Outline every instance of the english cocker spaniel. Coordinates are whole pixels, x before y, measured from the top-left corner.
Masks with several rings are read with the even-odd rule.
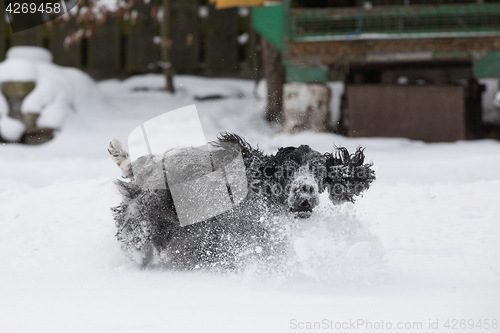
[[[113,209],[117,230],[116,236],[129,256],[142,265],[158,263],[176,270],[206,269],[235,271],[240,269],[253,260],[276,262],[287,252],[286,235],[287,221],[309,218],[320,201],[320,194],[326,191],[331,202],[336,205],[346,202],[354,202],[355,198],[370,187],[376,176],[371,163],[365,163],[363,149],[359,148],[351,155],[346,148],[336,148],[335,152],[322,154],[305,145],[281,148],[273,155],[267,155],[262,150],[255,148],[236,134],[220,133],[211,150],[191,148],[176,149],[166,152],[161,156],[143,156],[132,162],[118,140],[111,141],[108,151],[121,170],[126,181],[117,180],[116,184],[123,198],[122,203]],[[192,197],[201,198],[205,204],[190,201]],[[222,191],[230,200],[218,199]],[[220,185],[217,179],[225,179]],[[289,219],[280,219],[285,214]]]

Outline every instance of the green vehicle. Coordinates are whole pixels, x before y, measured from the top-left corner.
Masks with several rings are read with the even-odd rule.
[[[256,31],[281,53],[287,82],[320,83],[330,81],[343,81],[345,85],[341,120],[337,130],[352,136],[397,136],[428,141],[452,141],[484,136],[484,127],[481,121],[481,94],[484,89],[478,82],[478,78],[491,78],[500,77],[500,1],[476,0],[378,0],[367,1],[331,0],[307,1],[303,0],[285,0],[277,5],[253,8],[252,19]]]

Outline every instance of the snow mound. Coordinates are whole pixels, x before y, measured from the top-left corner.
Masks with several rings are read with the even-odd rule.
[[[279,217],[287,227],[286,233],[287,251],[285,255],[286,260],[278,267],[273,263],[256,263],[244,272],[244,280],[265,280],[274,282],[307,281],[326,283],[339,286],[352,285],[372,285],[377,284],[382,280],[386,268],[384,258],[384,250],[378,237],[370,232],[366,226],[356,216],[354,206],[350,204],[335,206],[328,200],[327,195],[322,195],[319,205],[309,219],[295,219],[289,216]]]
[[[500,117],[500,91],[495,94],[493,102],[492,101],[493,106],[496,110],[497,116],[496,118],[498,118]],[[491,118],[495,118],[495,117],[489,117]]]
[[[3,139],[14,142],[20,140],[23,135],[25,131],[25,126],[22,122],[17,119],[9,117],[2,117],[0,120],[0,132]]]
[[[6,57],[8,59],[16,58],[14,59],[24,59],[32,61],[37,61],[41,62],[52,63],[53,59],[52,54],[46,49],[38,47],[32,46],[18,46],[10,48],[7,52]]]
[[[3,95],[3,94],[0,93],[0,117],[4,115],[7,115],[9,111],[9,107],[7,101]]]
[[[37,75],[36,67],[33,62],[26,59],[21,59],[11,58],[6,60],[0,64],[0,82],[16,81],[19,82],[36,81]]]
[[[36,123],[37,127],[47,127],[57,129],[61,128],[69,111],[78,111],[85,108],[91,103],[102,101],[101,95],[94,82],[87,74],[74,68],[66,68],[51,63],[52,57],[49,51],[36,47],[14,47],[8,51],[6,60],[0,64],[0,84],[9,81],[33,81],[36,85],[34,90],[24,98],[20,109],[23,114],[30,113],[41,114]],[[15,131],[7,128],[13,122],[1,117],[0,122],[1,134],[4,139],[11,141],[18,135],[8,135],[6,131]],[[9,113],[5,111],[6,102],[3,94],[0,99],[0,116]],[[21,129],[18,125],[16,129]]]

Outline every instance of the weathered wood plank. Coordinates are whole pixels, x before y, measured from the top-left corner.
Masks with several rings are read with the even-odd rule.
[[[2,0],[0,3],[0,61],[2,61],[5,59],[6,37],[6,33],[5,10],[4,3]]]
[[[118,72],[120,69],[120,48],[121,42],[120,37],[119,20],[116,16],[108,15],[105,22],[97,27],[95,34],[88,40],[88,70],[93,73],[97,71],[112,72]]]
[[[81,42],[77,41],[71,43],[65,44],[65,41],[69,34],[77,31],[76,18],[72,17],[69,21],[61,20],[57,20],[52,23],[50,49],[53,55],[54,63],[63,66],[69,66],[81,68],[81,54],[82,50],[81,46]]]
[[[134,9],[137,11],[132,14],[130,19],[127,23],[127,37],[125,50],[126,70],[131,73],[142,73],[151,71],[151,67],[158,59],[156,48],[153,42],[153,38],[158,34],[158,25],[155,20],[151,17],[151,4],[146,4],[142,1],[137,1]]]
[[[451,141],[466,139],[466,121],[465,88],[458,86],[405,86],[383,85],[347,85],[349,136],[364,137],[376,136],[389,137],[403,137],[430,142]]]
[[[43,26],[37,26],[32,28],[14,33],[12,35],[11,46],[21,46],[23,45],[28,46],[43,46]]]
[[[237,8],[217,10],[212,6],[210,6],[208,22],[210,28],[208,32],[206,48],[206,53],[207,69],[212,72],[225,73],[235,72],[238,68],[238,46],[237,42],[238,22]]]
[[[172,1],[171,16],[170,25],[172,40],[171,59],[174,70],[178,73],[193,73],[199,68],[199,54],[200,32],[198,18],[198,0],[185,0],[183,1]]]

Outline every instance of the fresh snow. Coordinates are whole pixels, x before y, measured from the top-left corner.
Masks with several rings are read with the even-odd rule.
[[[37,77],[36,71],[36,67],[33,61],[21,58],[18,59],[14,58],[7,58],[4,62],[0,63],[0,82],[15,81],[21,82],[36,81]]]
[[[13,58],[18,59],[25,59],[33,61],[52,63],[53,59],[51,52],[44,48],[33,46],[16,46],[9,49],[6,54],[6,58],[9,59]]]
[[[5,140],[13,142],[20,140],[26,129],[24,123],[17,119],[9,117],[2,117],[0,120],[0,132]]]
[[[54,140],[39,147],[5,143],[0,149],[0,332],[300,332],[298,323],[329,321],[342,322],[361,320],[397,323],[422,322],[422,329],[404,331],[447,332],[446,319],[500,320],[500,204],[500,142],[491,140],[428,144],[399,138],[348,138],[332,134],[305,132],[294,135],[279,134],[277,126],[267,124],[263,116],[264,101],[254,99],[254,82],[231,79],[212,79],[183,76],[175,77],[177,93],[173,95],[156,90],[165,84],[161,75],[142,75],[124,81],[108,80],[97,84],[103,101],[80,106],[77,111],[68,113],[65,124]],[[207,140],[213,140],[219,131],[236,132],[268,153],[276,152],[282,146],[306,144],[321,152],[332,151],[334,146],[344,146],[351,150],[363,145],[368,161],[373,161],[378,177],[373,186],[356,204],[336,208],[327,204],[312,220],[299,221],[293,247],[298,259],[296,265],[304,273],[301,278],[279,279],[249,271],[241,275],[227,275],[192,272],[177,273],[158,268],[142,270],[126,260],[114,236],[115,228],[110,209],[121,201],[112,181],[122,176],[106,150],[111,139],[116,137],[126,145],[128,134],[142,123],[163,113],[195,103]],[[326,228],[336,226],[340,238],[353,225],[366,231],[367,238],[350,247],[329,234]],[[229,98],[196,103],[194,96],[208,87]],[[374,244],[369,237],[379,237],[385,262],[381,265],[368,259]],[[440,328],[429,330],[428,324],[437,320]],[[244,92],[242,97],[234,97],[234,91]],[[356,331],[372,331],[361,326]]]

